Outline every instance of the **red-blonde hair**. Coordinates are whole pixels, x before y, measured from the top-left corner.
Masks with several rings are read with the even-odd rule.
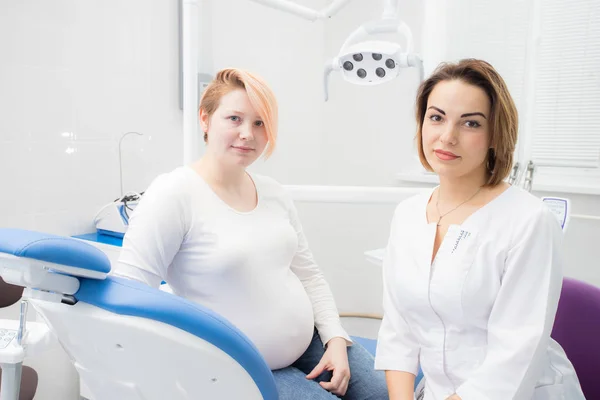
[[[222,97],[232,91],[238,89],[242,89],[246,91],[250,102],[263,121],[268,139],[268,146],[265,153],[267,159],[273,152],[275,148],[277,137],[278,111],[277,103],[275,95],[265,81],[256,75],[244,70],[232,68],[228,68],[218,72],[214,80],[208,85],[203,94],[200,101],[199,112],[204,111],[210,118],[218,108]],[[205,132],[203,140],[207,141],[207,135]]]

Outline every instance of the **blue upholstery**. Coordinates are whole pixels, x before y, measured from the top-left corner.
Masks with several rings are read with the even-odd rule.
[[[375,356],[376,351],[377,341],[374,339],[363,338],[363,337],[352,336],[351,339],[355,342],[363,346],[371,355]]]
[[[190,333],[216,346],[229,355],[241,365],[253,379],[265,400],[277,400],[278,396],[273,376],[268,366],[252,342],[239,330],[217,314],[197,304],[138,282],[114,277],[103,280],[80,278],[80,287],[75,296],[77,300],[120,315],[134,316],[162,322]],[[110,262],[104,253],[93,246],[76,239],[41,233],[16,229],[0,229],[0,251],[9,254],[84,269],[107,273],[110,272]]]
[[[102,244],[112,245],[113,246],[122,247],[123,239],[115,236],[109,235],[102,233],[104,231],[97,231],[97,232],[78,235],[72,236],[75,238],[85,240]]]
[[[50,234],[17,229],[0,228],[0,252],[10,254],[15,256],[33,259],[102,273],[106,273],[110,272],[111,268],[110,262],[106,255],[100,250],[91,245],[78,240]]]
[[[351,339],[355,342],[361,345],[375,357],[376,352],[377,342],[375,339],[371,339],[360,337],[352,336]],[[420,380],[424,377],[422,372],[419,368],[419,372],[415,380],[415,390]]]
[[[99,280],[80,278],[81,283],[79,291],[75,295],[76,299],[116,314],[140,317],[162,322],[190,333],[216,346],[236,360],[249,374],[256,384],[265,400],[278,399],[277,391],[272,373],[264,360],[252,342],[240,331],[236,327],[214,312],[200,305],[171,294],[150,287],[135,281],[110,276],[105,280]]]

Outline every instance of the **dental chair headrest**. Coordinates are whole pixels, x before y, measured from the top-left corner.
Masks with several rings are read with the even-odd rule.
[[[102,251],[91,245],[76,239],[38,232],[19,229],[0,228],[0,252],[13,256],[42,262],[52,269],[72,275],[79,276],[87,276],[99,278],[105,276],[111,271],[111,265],[109,259]]]

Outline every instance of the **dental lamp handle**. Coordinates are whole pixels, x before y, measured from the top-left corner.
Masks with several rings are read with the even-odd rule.
[[[400,33],[404,35],[406,39],[407,43],[406,52],[410,54],[411,53],[413,52],[413,38],[411,29],[402,21],[399,21],[396,28],[398,33]]]
[[[416,67],[419,71],[419,82],[423,82],[424,78],[424,66],[423,61],[420,56],[419,56],[415,54],[409,54],[407,58],[408,62],[408,66],[412,67]]]
[[[424,65],[422,60],[420,56],[416,54],[401,53],[396,55],[398,62],[399,67],[403,68],[412,67],[419,69],[419,82],[422,82],[424,79]]]
[[[339,61],[337,57],[336,57],[325,65],[324,74],[324,98],[326,103],[328,100],[328,91],[329,77],[331,72],[335,70],[340,69],[339,65]]]

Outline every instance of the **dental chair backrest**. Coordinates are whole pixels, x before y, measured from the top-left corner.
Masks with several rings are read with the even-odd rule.
[[[110,262],[101,251],[83,241],[36,232],[12,229],[0,229],[0,275],[8,282],[25,288],[24,296],[49,325],[72,360],[82,380],[93,395],[93,400],[134,399],[162,400],[167,399],[255,399],[274,400],[278,398],[272,373],[256,348],[243,333],[217,314],[194,303],[134,281],[109,276]]]

